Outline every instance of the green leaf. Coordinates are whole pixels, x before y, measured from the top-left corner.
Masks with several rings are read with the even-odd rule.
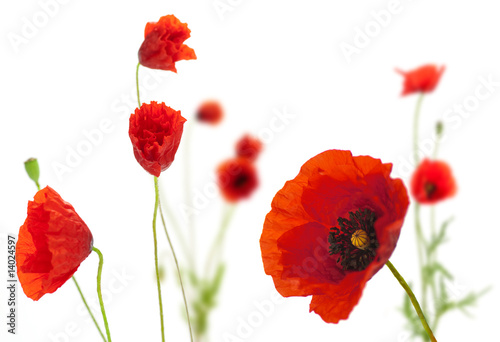
[[[439,231],[437,235],[433,235],[429,244],[427,248],[427,253],[430,255],[434,253],[440,245],[446,242],[446,231],[449,225],[453,220],[454,218],[452,217],[447,220],[443,222]]]

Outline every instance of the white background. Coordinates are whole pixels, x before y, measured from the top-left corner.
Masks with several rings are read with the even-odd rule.
[[[395,175],[409,181],[405,161],[411,161],[412,115],[417,96],[400,97],[402,78],[393,69],[408,70],[429,62],[447,66],[437,90],[424,100],[421,125],[422,140],[432,135],[433,125],[447,113],[446,140],[441,144],[440,157],[451,164],[460,187],[456,197],[438,206],[438,220],[454,216],[449,242],[439,253],[456,278],[453,295],[459,299],[467,292],[493,285],[493,289],[472,311],[473,319],[456,312],[445,317],[437,333],[438,341],[499,340],[498,243],[500,239],[498,213],[500,184],[498,174],[500,86],[494,87],[488,99],[479,100],[476,108],[463,118],[452,109],[472,99],[482,77],[500,81],[500,62],[498,6],[494,1],[401,1],[383,28],[370,13],[388,9],[390,1],[307,1],[221,0],[229,8],[220,15],[210,1],[124,1],[68,0],[44,16],[43,0],[3,1],[0,6],[0,47],[2,118],[0,126],[0,231],[17,233],[26,216],[26,204],[36,191],[24,172],[23,162],[31,156],[40,159],[42,185],[50,185],[75,207],[93,233],[96,246],[105,254],[103,288],[114,290],[108,299],[107,310],[114,341],[160,340],[155,286],[151,224],[154,201],[152,179],[135,161],[128,135],[128,117],[135,107],[135,67],[146,21],[157,21],[161,15],[174,14],[189,25],[193,36],[185,43],[196,50],[198,60],[177,62],[178,73],[141,69],[142,82],[153,74],[161,80],[142,93],[142,101],[158,100],[180,111],[194,126],[193,113],[202,99],[217,98],[225,105],[226,117],[219,127],[192,126],[192,183],[201,193],[212,182],[214,169],[221,160],[232,156],[234,142],[246,131],[266,138],[265,149],[258,162],[261,185],[253,197],[239,206],[227,240],[225,254],[229,265],[218,308],[212,318],[212,341],[223,341],[224,332],[236,335],[240,323],[259,316],[256,304],[276,294],[271,277],[264,274],[258,240],[273,196],[306,160],[327,149],[350,149],[354,155],[370,155],[395,164]],[[273,311],[241,341],[405,341],[402,317],[397,310],[405,293],[387,269],[382,270],[369,282],[361,300],[348,321],[332,326],[307,311],[310,298],[289,298],[273,306]],[[55,293],[33,303],[19,290],[19,335],[8,341],[100,341],[95,329],[78,308],[81,304],[74,286],[70,281]],[[173,274],[165,237],[160,234],[161,257],[169,270],[164,290],[168,341],[188,341],[187,331],[180,318],[180,293]],[[411,207],[392,261],[409,280],[416,279],[418,273]],[[221,219],[222,199],[211,194],[208,203],[196,218],[198,248],[197,257],[201,261]],[[185,145],[181,144],[175,163],[160,178],[162,192],[174,211],[185,197],[182,186]],[[53,165],[66,164],[69,151],[88,141],[84,133],[97,129],[104,119],[113,128],[64,174],[58,177]],[[94,297],[97,256],[91,254],[76,274],[88,298]],[[343,43],[352,44],[359,30],[371,29],[369,41],[348,61],[340,48]],[[39,27],[16,48],[8,39],[21,34],[27,20]],[[283,124],[276,120],[278,111],[295,115]],[[120,282],[116,275],[125,272],[128,278]],[[6,328],[2,322],[0,335],[3,342]],[[2,317],[7,299],[0,299]],[[422,212],[428,230],[427,209]]]

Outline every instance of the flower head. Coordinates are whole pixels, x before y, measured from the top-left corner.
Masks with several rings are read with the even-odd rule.
[[[258,186],[257,172],[253,164],[248,160],[244,158],[233,158],[222,163],[217,169],[217,182],[224,198],[229,202],[236,202],[242,199],[249,197]]]
[[[424,159],[417,168],[412,176],[410,186],[412,194],[419,203],[426,204],[433,204],[453,196],[456,192],[457,186],[453,175],[451,169],[448,164],[442,161],[432,161],[428,159]]]
[[[246,134],[237,142],[236,147],[236,153],[238,157],[246,158],[251,161],[255,161],[260,153],[262,149],[262,142],[258,139]]]
[[[272,277],[277,290],[284,296],[312,296],[310,310],[320,315],[325,322],[336,323],[343,319],[347,319],[354,306],[358,303],[367,281],[384,266],[395,248],[409,203],[407,192],[402,180],[389,178],[393,164],[383,164],[380,160],[365,156],[352,157],[350,151],[328,150],[312,158],[304,164],[296,178],[287,182],[274,198],[271,210],[266,217],[260,242],[265,272]]]
[[[397,72],[404,76],[404,88],[402,92],[402,96],[416,93],[428,93],[433,91],[437,85],[445,69],[444,65],[438,68],[438,67],[434,65],[425,65],[413,70],[406,72],[396,69]]]
[[[69,203],[65,202],[57,192],[48,186],[36,193],[33,201],[28,202],[28,215],[24,223],[20,228],[16,249],[16,258],[18,278],[26,295],[33,300],[37,300],[47,293],[53,293],[67,281],[76,271],[81,263],[91,253],[93,245],[93,237],[87,226]]]
[[[224,115],[223,109],[221,105],[218,101],[213,100],[209,100],[202,103],[197,110],[196,117],[198,121],[209,124],[214,125],[218,124],[222,119]]]
[[[139,50],[139,60],[140,64],[146,67],[154,69],[169,70],[177,73],[175,62],[182,60],[187,60],[196,59],[196,55],[193,49],[182,43],[191,36],[187,24],[182,23],[173,15],[167,15],[160,18],[158,22],[150,22],[146,24],[145,31],[145,38]]]
[[[161,172],[166,170],[172,164],[181,139],[184,124],[186,120],[180,113],[162,103],[152,102],[149,104],[144,104],[135,110],[135,114],[131,114],[129,121],[129,135],[132,142],[134,154],[136,159],[145,170],[154,176],[159,177]]]

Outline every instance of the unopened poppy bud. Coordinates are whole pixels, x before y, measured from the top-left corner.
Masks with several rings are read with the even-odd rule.
[[[39,166],[38,162],[36,158],[31,158],[24,162],[26,171],[30,179],[34,181],[36,184],[38,188],[39,186],[39,177],[40,173]]]
[[[436,133],[438,137],[441,137],[443,130],[443,123],[440,121],[439,120],[436,124]]]

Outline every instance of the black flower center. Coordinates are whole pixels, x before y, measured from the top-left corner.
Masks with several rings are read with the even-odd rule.
[[[344,270],[363,271],[372,262],[376,254],[376,250],[379,245],[374,228],[375,217],[375,213],[368,209],[358,210],[355,212],[349,212],[349,219],[339,217],[337,220],[340,228],[334,227],[330,229],[330,233],[328,239],[330,245],[329,250],[329,254],[340,254],[337,260],[341,265]]]
[[[424,189],[426,193],[427,197],[427,198],[431,198],[434,193],[437,189],[436,185],[430,182],[426,182],[424,185]]]

